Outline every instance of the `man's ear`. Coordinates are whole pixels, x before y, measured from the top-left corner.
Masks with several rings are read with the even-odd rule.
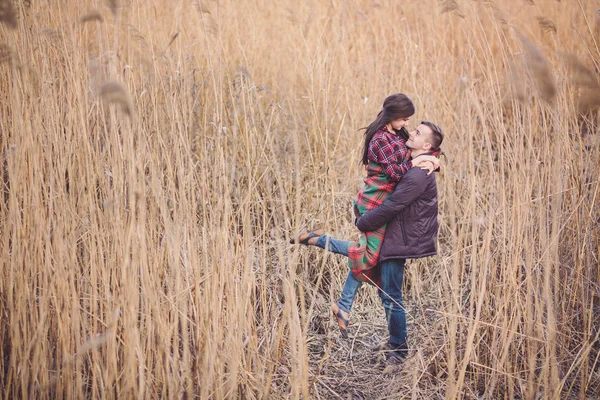
[[[430,150],[432,148],[432,144],[431,143],[427,143],[427,142],[423,144],[423,150]]]

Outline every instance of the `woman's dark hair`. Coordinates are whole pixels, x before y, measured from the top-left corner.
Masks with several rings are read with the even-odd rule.
[[[383,108],[379,113],[374,121],[369,124],[365,129],[365,139],[362,160],[362,164],[366,165],[369,163],[368,158],[368,150],[370,142],[376,132],[382,129],[392,121],[401,118],[407,118],[415,114],[415,109],[413,103],[406,95],[399,93],[388,96],[383,103]],[[401,130],[394,132],[399,136],[407,140],[408,138],[408,131],[403,127]]]
[[[432,132],[430,140],[431,146],[432,144],[431,151],[432,154],[439,157],[441,153],[441,145],[444,137],[442,129],[440,127],[429,121],[423,120],[425,121],[421,121],[421,124],[426,126],[430,128]]]

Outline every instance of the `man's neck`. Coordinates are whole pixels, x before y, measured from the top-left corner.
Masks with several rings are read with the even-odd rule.
[[[429,152],[426,150],[420,149],[418,150],[411,150],[411,158],[413,158],[413,159],[421,155],[426,154]]]

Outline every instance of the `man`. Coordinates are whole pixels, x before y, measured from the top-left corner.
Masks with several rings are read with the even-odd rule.
[[[437,188],[435,175],[419,168],[412,168],[402,177],[395,190],[382,205],[364,214],[357,220],[356,225],[361,232],[373,231],[386,223],[388,223],[380,254],[381,286],[379,293],[384,307],[388,324],[389,338],[386,346],[388,358],[400,360],[406,357],[408,350],[405,312],[402,297],[402,286],[405,263],[407,258],[418,258],[435,255],[438,229],[437,215],[438,209]],[[412,158],[438,151],[443,140],[443,134],[440,128],[428,121],[423,121],[411,134],[405,145],[411,149]]]

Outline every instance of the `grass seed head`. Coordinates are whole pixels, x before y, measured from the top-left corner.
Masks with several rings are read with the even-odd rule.
[[[551,20],[547,18],[542,16],[539,16],[536,18],[543,32],[548,33],[556,33],[557,29],[555,23]]]
[[[101,14],[98,10],[92,10],[83,15],[79,18],[80,23],[84,24],[88,22],[99,21],[97,22],[101,22],[105,21]]]
[[[17,26],[17,20],[15,11],[11,0],[0,0],[0,22],[4,23],[10,28],[15,29]]]
[[[10,48],[7,44],[2,43],[1,45],[0,43],[0,64],[2,64],[6,62],[9,63],[12,58],[12,52]]]
[[[206,13],[210,14],[210,10],[199,0],[195,0],[197,1],[194,1],[193,6],[198,12],[202,13]]]
[[[596,76],[593,71],[583,64],[583,63],[578,57],[573,54],[565,54],[563,57],[569,73],[569,77],[570,81],[576,85],[581,86],[598,89],[600,89],[600,85]]]
[[[534,82],[542,99],[549,103],[553,102],[556,97],[557,92],[555,80],[551,70],[550,64],[543,54],[535,44],[521,33],[517,31],[518,36],[522,44],[525,57],[525,62],[530,72]]]
[[[455,0],[440,0],[441,12],[442,14],[450,12],[452,12],[462,18],[466,18],[464,14]]]
[[[105,101],[109,103],[116,104],[120,105],[125,113],[132,118],[134,117],[134,110],[133,103],[129,94],[124,86],[120,82],[114,81],[110,81],[103,84],[100,89],[100,97]]]
[[[119,4],[118,0],[107,0],[107,4],[109,8],[115,17],[116,17],[119,6]]]
[[[486,1],[484,4],[490,8],[495,19],[502,24],[506,25],[507,21],[504,14],[497,4],[490,0],[491,1]]]
[[[131,36],[132,39],[136,42],[140,44],[140,46],[144,49],[149,49],[150,47],[147,42],[145,37],[137,28],[130,24],[127,25],[128,32]]]
[[[170,40],[167,46],[166,45],[167,49],[175,40],[179,35],[179,32],[177,32],[172,35]]]
[[[597,112],[598,109],[600,109],[600,89],[587,89],[582,91],[576,103],[577,109],[580,114],[585,115],[593,112]]]

